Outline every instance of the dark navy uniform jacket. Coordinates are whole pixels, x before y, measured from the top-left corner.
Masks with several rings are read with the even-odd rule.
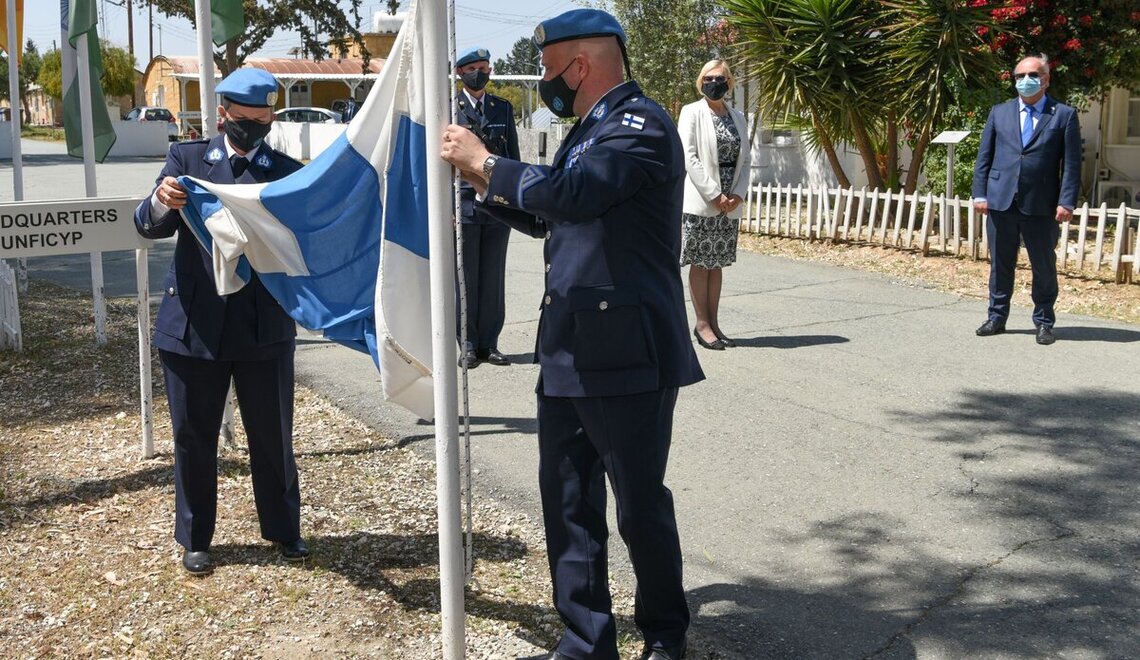
[[[535,354],[540,366],[539,392],[549,396],[573,397],[626,395],[691,384],[704,378],[689,338],[679,265],[680,227],[685,168],[682,148],[674,122],[658,104],[645,98],[637,83],[630,80],[607,93],[567,136],[549,168],[501,158],[495,166],[483,206],[497,218],[522,231],[545,238],[546,284]]]
[[[149,195],[137,209],[134,217],[138,233],[150,239],[165,238],[178,234],[173,261],[163,284],[164,296],[157,315],[154,345],[159,349],[202,359],[239,360],[270,359],[294,349],[295,324],[254,274],[248,284],[236,293],[224,297],[217,295],[210,255],[189,231],[179,231],[183,221],[178,211],[171,211],[160,218],[151,219],[151,201]],[[157,183],[167,176],[187,175],[218,183],[235,183],[222,135],[209,139],[172,144]],[[280,179],[301,168],[303,164],[262,144],[252,156],[247,170],[238,178],[237,183],[254,183]]]
[[[1075,109],[1046,96],[1044,106],[1030,141],[1023,147],[1021,140],[1023,118],[1017,97],[992,107],[983,131],[973,177],[972,196],[977,199],[986,199],[990,210],[1005,211],[1016,205],[1023,214],[1053,217],[1058,205],[1071,209],[1075,208],[1080,187],[1081,141],[1078,119]]]
[[[457,123],[462,126],[472,127],[489,142],[488,149],[497,155],[516,160],[520,158],[517,131],[514,121],[512,104],[505,99],[485,93],[482,98],[483,111],[481,119],[470,105],[467,94],[460,91],[457,102]],[[461,181],[461,223],[482,224],[497,222],[475,205],[475,192],[471,185]]]

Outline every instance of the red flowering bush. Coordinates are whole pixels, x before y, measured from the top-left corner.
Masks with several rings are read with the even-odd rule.
[[[967,0],[972,7],[992,7],[990,13],[995,22],[995,30],[978,31],[990,40],[990,48],[1004,59],[1008,67],[1002,75],[1002,80],[1008,80],[1008,73],[1022,57],[1043,53],[1049,56],[1052,73],[1051,90],[1055,96],[1075,100],[1081,96],[1094,96],[1113,86],[1134,86],[1140,83],[1140,11],[1135,10],[1137,0]]]

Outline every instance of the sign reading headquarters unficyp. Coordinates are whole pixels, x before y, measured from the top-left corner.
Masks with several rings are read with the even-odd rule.
[[[132,214],[142,200],[138,198],[88,198],[82,199],[12,203],[0,204],[0,258],[6,259],[149,248],[152,242],[137,235]]]

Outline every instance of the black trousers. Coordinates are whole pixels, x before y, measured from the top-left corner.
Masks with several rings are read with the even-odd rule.
[[[690,617],[682,583],[682,559],[671,492],[663,483],[669,454],[676,387],[641,394],[609,397],[566,398],[538,395],[539,477],[548,554],[556,607],[566,627],[558,650],[570,658],[618,658],[616,630],[608,584],[606,504],[606,478],[614,494],[619,532],[628,549],[636,579],[635,622],[648,645],[677,646],[685,639]]]
[[[466,324],[468,345],[460,348],[475,350],[483,354],[492,349],[496,349],[505,318],[505,276],[507,249],[511,228],[503,223],[495,222],[486,224],[468,223],[463,224],[463,270],[466,289]],[[461,318],[457,311],[457,337],[459,337]],[[457,307],[459,298],[457,289]]]
[[[1020,213],[1015,206],[1005,211],[989,211],[987,221],[988,240],[991,257],[989,285],[990,302],[987,318],[1004,323],[1010,312],[1010,303],[1013,292],[1016,266],[1021,242],[1025,244],[1032,270],[1032,299],[1034,303],[1032,318],[1035,325],[1052,327],[1055,322],[1054,306],[1058,293],[1056,266],[1056,250],[1060,229],[1054,216],[1031,216]]]
[[[261,534],[266,540],[287,542],[300,538],[300,501],[298,475],[292,445],[292,429],[294,390],[294,355],[291,351],[275,359],[247,361],[218,361],[189,357],[160,350],[166,383],[174,437],[176,541],[189,551],[208,551],[215,531],[217,503],[217,451],[218,437],[231,377],[234,384],[248,441],[252,481]]]

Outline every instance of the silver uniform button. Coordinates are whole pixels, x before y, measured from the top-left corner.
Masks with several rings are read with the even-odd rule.
[[[552,297],[550,295],[546,295],[544,299],[544,304],[548,306],[550,305],[552,301]]]
[[[173,296],[175,294],[175,290],[173,287],[169,287],[167,291],[168,294]]]
[[[603,311],[607,310],[609,305],[607,301],[601,301],[598,306],[599,310]]]
[[[546,265],[545,263],[545,270],[546,272],[550,272],[551,268],[551,264],[547,263]]]
[[[552,235],[550,230],[548,230],[545,235],[545,239],[549,240],[551,238],[551,234]]]

